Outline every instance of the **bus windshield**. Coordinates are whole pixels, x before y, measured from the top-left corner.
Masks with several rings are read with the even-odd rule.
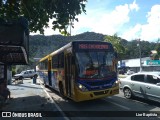
[[[94,52],[89,51],[87,52],[80,52],[76,53],[76,56],[78,68],[78,77],[81,78],[94,78],[98,79],[110,77],[115,77],[116,73],[116,68],[115,68],[116,66],[114,60],[115,62],[115,56],[114,52],[110,52],[92,51]]]

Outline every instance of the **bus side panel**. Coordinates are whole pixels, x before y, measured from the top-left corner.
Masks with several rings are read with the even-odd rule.
[[[64,80],[64,69],[52,69],[51,72],[51,76],[52,86],[51,87],[56,90],[59,91],[59,82]]]
[[[56,90],[58,90],[57,85],[58,84],[57,77],[57,70],[53,70],[52,68],[51,72],[51,76],[52,86],[51,87]]]
[[[51,76],[51,60],[48,60],[48,85],[51,86],[52,85]]]

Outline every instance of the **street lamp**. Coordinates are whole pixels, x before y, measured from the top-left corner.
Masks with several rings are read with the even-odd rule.
[[[137,39],[138,43],[137,46],[139,46],[139,52],[140,64],[140,73],[142,70],[142,65],[141,52],[140,39]]]

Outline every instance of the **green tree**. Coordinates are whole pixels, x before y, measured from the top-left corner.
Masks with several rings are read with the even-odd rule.
[[[55,29],[59,29],[59,30],[62,34],[66,34],[67,32],[66,30],[68,25],[70,21],[74,21],[74,20],[78,21],[79,20],[75,17],[78,15],[82,13],[83,11],[84,13],[86,12],[85,7],[87,0],[0,0],[0,18],[6,20],[11,20],[19,18],[21,16],[25,17],[29,22],[29,27],[30,31],[34,32],[39,31],[42,35],[44,32],[44,27],[49,27],[49,20],[51,19],[53,20],[52,24],[53,26],[52,27],[55,31]]]
[[[160,37],[157,41],[157,43],[155,47],[155,49],[157,52],[157,59],[160,59]]]
[[[118,34],[114,34],[113,36],[108,35],[104,37],[104,41],[109,42],[113,45],[114,48],[118,55],[119,60],[122,60],[124,56],[126,51],[125,47],[121,44],[121,38],[116,35]]]

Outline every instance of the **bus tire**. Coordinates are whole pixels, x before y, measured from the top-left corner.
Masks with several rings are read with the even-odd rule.
[[[47,87],[48,89],[48,86],[44,80],[43,79],[43,83],[42,83],[46,89]]]
[[[46,83],[42,84],[46,87],[44,88],[49,88],[49,87]]]
[[[59,91],[61,96],[64,97],[64,91],[62,82],[60,82],[59,85]]]

